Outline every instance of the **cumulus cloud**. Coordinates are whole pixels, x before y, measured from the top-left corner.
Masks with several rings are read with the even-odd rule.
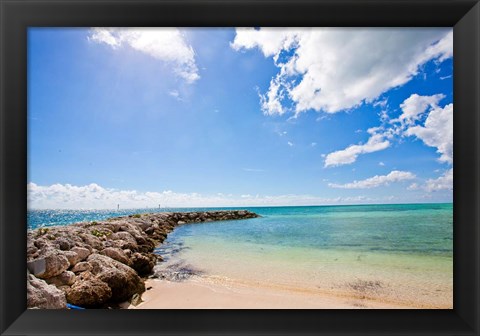
[[[330,198],[298,194],[277,195],[257,195],[245,194],[237,196],[230,194],[217,193],[210,195],[205,195],[197,193],[177,193],[172,191],[152,192],[140,192],[133,190],[122,190],[105,188],[94,183],[83,186],[78,186],[67,184],[56,184],[45,186],[30,183],[27,185],[29,209],[116,209],[118,203],[121,208],[157,208],[159,204],[168,207],[207,207],[230,206],[234,207],[243,206],[271,206],[349,204],[374,203],[389,201],[381,198],[372,198],[361,195]]]
[[[400,115],[399,120],[407,124],[412,124],[419,119],[420,116],[430,107],[437,107],[440,100],[446,97],[442,94],[438,94],[430,96],[421,96],[417,94],[413,94],[403,102],[400,106],[403,113]]]
[[[341,165],[350,164],[356,161],[357,157],[361,154],[370,153],[382,150],[387,148],[390,146],[390,142],[386,140],[383,134],[373,134],[365,144],[352,145],[342,150],[336,151],[328,154],[325,158],[325,167],[337,166]]]
[[[452,168],[444,172],[444,174],[439,177],[435,179],[430,179],[426,180],[424,184],[413,183],[406,189],[411,190],[423,190],[429,192],[429,193],[437,191],[446,190],[453,191],[453,168]]]
[[[415,136],[423,141],[428,146],[437,148],[437,152],[441,155],[439,161],[451,164],[453,163],[453,104],[449,104],[442,108],[433,104],[424,125],[425,126],[418,125],[410,127],[406,130],[405,134],[409,136]]]
[[[162,61],[173,65],[173,71],[187,82],[192,83],[200,78],[195,60],[195,53],[192,47],[188,43],[184,35],[177,28],[93,28],[88,38],[91,41],[105,44],[116,50],[124,46],[128,46],[138,51]]]
[[[431,179],[427,180],[425,186],[425,190],[430,192],[434,191],[445,190],[453,190],[453,168],[452,168],[448,170],[443,174],[443,175],[436,179]]]
[[[388,185],[391,183],[397,182],[414,179],[416,177],[413,173],[404,171],[398,171],[396,170],[391,172],[387,175],[379,175],[359,181],[355,181],[351,183],[343,184],[337,184],[329,183],[328,185],[333,188],[352,189],[365,189],[378,187],[384,185]]]
[[[325,163],[325,167],[337,166],[354,163],[359,155],[383,150],[389,147],[392,141],[404,136],[414,136],[421,140],[428,146],[437,148],[437,152],[441,154],[439,161],[453,164],[453,104],[449,104],[443,107],[439,107],[439,103],[446,95],[440,94],[428,96],[423,96],[416,94],[412,94],[399,105],[403,113],[396,119],[384,120],[383,126],[370,128],[366,131],[371,135],[366,144],[353,145],[341,150],[335,151],[326,155]]]
[[[260,49],[265,57],[272,57],[275,64],[279,69],[278,73],[272,78],[269,89],[261,98],[261,107],[266,115],[281,114],[286,113],[285,102],[289,101],[294,107],[295,115],[310,109],[330,113],[334,113],[357,106],[365,102],[372,102],[389,89],[403,85],[419,72],[421,66],[432,59],[440,62],[451,57],[453,52],[453,35],[451,29],[435,28],[307,28],[300,29],[281,28],[237,28],[234,40],[231,45],[234,50]]]

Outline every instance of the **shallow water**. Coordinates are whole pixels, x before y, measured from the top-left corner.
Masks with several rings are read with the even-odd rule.
[[[204,276],[227,282],[236,281],[253,285],[286,288],[290,290],[332,293],[359,298],[370,298],[418,307],[433,308],[451,308],[453,300],[453,262],[452,236],[453,208],[451,204],[423,204],[419,205],[380,205],[358,206],[254,208],[262,217],[248,220],[188,224],[178,227],[169,237],[162,251],[169,263],[181,261],[203,271]]]

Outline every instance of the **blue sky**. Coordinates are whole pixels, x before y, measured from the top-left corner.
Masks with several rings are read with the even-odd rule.
[[[453,142],[452,29],[231,29],[80,29],[30,28],[28,34],[28,51],[29,207],[34,208],[97,208],[174,206],[220,206],[440,202],[452,202]]]

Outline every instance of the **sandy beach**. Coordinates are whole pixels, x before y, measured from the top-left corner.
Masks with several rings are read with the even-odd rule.
[[[272,286],[261,286],[237,282],[196,277],[195,278],[180,282],[175,282],[152,279],[146,280],[146,287],[150,288],[142,296],[142,302],[136,306],[126,304],[124,308],[135,309],[183,309],[187,307],[193,309],[329,309],[333,307],[337,309],[361,309],[365,308],[376,309],[411,309],[416,307],[394,303],[383,302],[346,296],[337,296],[319,292],[294,290]]]

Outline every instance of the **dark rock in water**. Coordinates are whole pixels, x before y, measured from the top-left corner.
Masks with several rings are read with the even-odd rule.
[[[112,290],[106,283],[93,276],[93,274],[87,271],[80,276],[70,288],[66,289],[66,296],[69,303],[83,307],[94,307],[99,306],[110,300],[112,296]]]
[[[136,252],[132,255],[131,260],[131,266],[134,270],[138,272],[139,275],[144,276],[142,275],[147,275],[151,273],[156,263],[156,259],[155,255],[151,254],[147,255]]]
[[[27,308],[57,309],[66,309],[67,300],[66,300],[64,292],[59,289],[53,285],[49,285],[43,280],[39,279],[32,275],[27,272]]]
[[[169,265],[168,267],[160,266],[154,268],[154,273],[151,278],[156,278],[169,281],[178,282],[184,281],[191,278],[193,276],[202,274],[202,271],[196,269],[189,265],[180,262],[175,264]]]
[[[91,254],[87,260],[92,266],[92,272],[95,276],[95,277],[104,282],[109,286],[112,292],[111,302],[122,302],[127,300],[136,293],[141,293],[145,291],[145,286],[143,281],[132,268],[108,257],[98,254]]]

